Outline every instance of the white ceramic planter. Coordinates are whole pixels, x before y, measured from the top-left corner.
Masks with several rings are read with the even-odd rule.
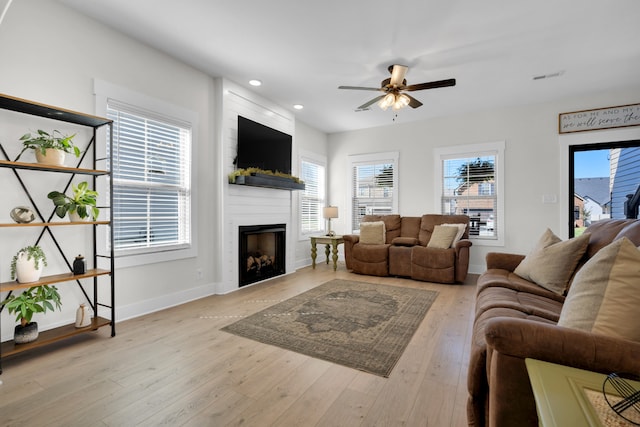
[[[38,281],[40,278],[44,267],[43,262],[39,262],[39,267],[37,270],[35,267],[35,261],[33,258],[27,259],[28,255],[26,252],[20,252],[17,257],[16,264],[16,278],[19,283],[28,283]]]
[[[68,213],[69,220],[72,222],[87,222],[91,221],[91,216],[89,216],[85,218],[81,218],[77,212],[78,211],[71,212],[70,210]]]
[[[35,152],[37,162],[41,164],[49,165],[64,166],[65,156],[66,153],[64,151],[56,149],[46,149],[46,153],[44,156],[40,150],[36,149]]]

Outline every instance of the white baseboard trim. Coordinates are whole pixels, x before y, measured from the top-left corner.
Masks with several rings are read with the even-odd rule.
[[[182,291],[164,295],[124,306],[116,307],[116,326],[118,322],[138,317],[179,305],[209,296],[215,295],[216,286],[212,282],[198,287],[189,289]],[[108,311],[101,315],[107,318],[111,317]]]

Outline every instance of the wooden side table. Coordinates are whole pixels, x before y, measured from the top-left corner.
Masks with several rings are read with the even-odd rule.
[[[329,263],[330,248],[332,248],[332,252],[333,268],[335,272],[337,270],[338,250],[338,245],[344,243],[343,236],[314,236],[310,237],[311,243],[311,249],[312,267],[314,270],[316,265],[317,249],[317,243],[324,244],[325,246],[326,263]]]

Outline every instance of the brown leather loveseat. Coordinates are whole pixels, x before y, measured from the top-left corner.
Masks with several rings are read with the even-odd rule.
[[[465,215],[446,215],[429,214],[419,217],[411,217],[396,215],[368,215],[363,218],[362,223],[383,223],[384,234],[378,243],[366,243],[357,235],[344,235],[344,241],[346,268],[356,273],[379,276],[393,276],[408,277],[418,280],[442,283],[450,283],[463,282],[467,276],[469,261],[469,250],[471,243],[469,239],[469,217]],[[456,235],[450,246],[445,242],[443,247],[436,247],[434,233],[439,237],[442,225],[458,225]]]
[[[524,359],[529,358],[601,373],[622,372],[640,374],[640,342],[621,338],[612,333],[595,332],[567,326],[561,318],[576,299],[572,299],[582,284],[588,283],[587,292],[593,293],[598,285],[612,286],[610,276],[599,278],[594,266],[610,249],[623,243],[625,236],[631,243],[625,242],[632,264],[618,269],[616,274],[631,275],[620,281],[637,289],[622,295],[640,294],[640,261],[634,247],[640,245],[640,220],[603,220],[594,223],[584,231],[589,234],[582,257],[576,256],[576,268],[570,272],[568,295],[553,292],[515,274],[514,270],[525,260],[525,255],[490,253],[486,256],[487,270],[478,278],[474,325],[468,374],[468,422],[470,426],[538,426],[536,407]],[[638,331],[640,323],[631,320],[629,327]]]

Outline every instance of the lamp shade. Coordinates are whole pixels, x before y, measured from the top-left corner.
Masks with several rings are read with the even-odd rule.
[[[323,216],[325,219],[338,218],[338,207],[334,206],[323,207]]]

